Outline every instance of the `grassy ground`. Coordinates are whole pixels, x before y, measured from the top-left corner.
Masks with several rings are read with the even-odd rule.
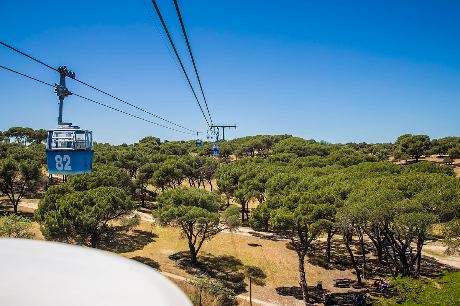
[[[297,257],[294,251],[287,249],[285,241],[275,241],[253,237],[242,236],[232,233],[220,233],[213,239],[205,243],[198,259],[211,271],[223,280],[229,282],[229,286],[233,286],[238,290],[243,292],[247,290],[247,280],[243,280],[244,284],[240,287],[243,267],[252,264],[262,269],[267,275],[265,286],[253,286],[253,297],[263,300],[286,305],[292,305],[298,301],[295,297],[288,294],[297,295],[297,291],[291,287],[298,287]],[[185,241],[181,239],[178,229],[155,226],[143,221],[137,230],[154,233],[155,237],[153,242],[148,243],[140,249],[129,252],[121,253],[125,256],[145,261],[161,270],[187,277],[191,277],[196,272],[186,266],[187,260],[182,252],[187,251],[187,246]],[[320,279],[326,289],[336,291],[340,289],[333,287],[334,279],[341,278],[354,278],[350,271],[329,270],[307,263],[306,270],[309,285],[315,285]],[[282,292],[285,296],[277,293]]]
[[[216,237],[205,243],[199,257],[203,269],[225,282],[228,286],[243,294],[248,295],[248,280],[244,279],[243,272],[244,266],[253,265],[262,269],[267,275],[265,287],[253,285],[253,298],[282,305],[302,305],[299,294],[297,263],[297,257],[294,251],[287,249],[285,241],[275,241],[258,237],[244,236],[233,233],[219,233]],[[142,262],[156,269],[189,278],[193,278],[202,271],[190,268],[187,263],[187,245],[185,240],[181,239],[179,231],[175,228],[158,226],[142,221],[138,227],[127,234],[122,234],[103,244],[102,248]],[[341,278],[355,279],[353,275],[349,270],[327,269],[307,263],[306,272],[309,286],[315,286],[318,280],[322,281],[324,287],[335,292],[346,291],[351,289],[341,289],[333,287],[334,279]],[[34,222],[32,229],[36,239],[44,239],[40,231],[38,224]],[[193,293],[194,288],[174,279],[187,294]],[[33,210],[29,208],[20,207],[20,212],[26,215],[32,216]],[[245,305],[245,301],[239,301],[241,305]]]

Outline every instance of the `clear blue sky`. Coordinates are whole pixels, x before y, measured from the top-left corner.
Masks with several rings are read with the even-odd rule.
[[[371,142],[392,141],[402,133],[422,133],[434,138],[460,134],[460,1],[299,1],[182,1],[180,3],[214,122],[236,123],[239,128],[226,134],[231,137],[260,134],[288,134],[334,142],[362,141]],[[147,0],[126,0],[32,1],[0,1],[0,39],[41,59],[53,66],[66,65],[75,71],[79,78],[166,118],[194,129],[206,130],[204,121],[190,91],[161,38],[152,4]],[[29,126],[35,128],[52,128],[56,126],[57,98],[51,89],[1,70],[0,75],[0,129],[16,126]],[[149,134],[169,139],[184,139],[188,137],[132,119],[70,96],[65,105],[64,119],[94,130],[96,141],[129,144]],[[14,68],[53,83],[57,81],[57,74],[0,46],[0,64]],[[184,59],[188,59],[172,0],[157,0]],[[69,81],[69,90],[143,116],[116,101]]]

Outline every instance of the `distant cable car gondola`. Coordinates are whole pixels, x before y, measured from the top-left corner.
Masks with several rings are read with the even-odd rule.
[[[47,139],[46,154],[48,169],[48,174],[59,174],[66,175],[87,173],[91,172],[94,152],[93,150],[92,131],[81,129],[77,126],[73,126],[72,123],[64,123],[62,120],[63,106],[64,98],[72,94],[66,87],[65,82],[65,76],[75,78],[75,74],[71,72],[64,66],[58,68],[60,75],[60,83],[56,87],[56,92],[59,98],[59,112],[58,123],[59,127],[57,129],[49,130]]]
[[[220,150],[218,146],[217,145],[213,145],[212,149],[211,150],[211,155],[215,157],[218,157],[220,153]]]
[[[199,137],[199,133],[198,130],[196,133],[197,137],[195,143],[196,147],[201,147],[203,146],[203,142],[202,141]]]

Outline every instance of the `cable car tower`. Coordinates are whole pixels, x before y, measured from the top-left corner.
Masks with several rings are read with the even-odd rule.
[[[213,124],[210,126],[211,130],[215,131],[216,135],[216,140],[217,144],[220,140],[219,141],[220,130],[222,130],[222,140],[225,141],[225,129],[228,128],[235,128],[235,130],[237,126],[234,123],[233,125],[227,124]]]
[[[55,91],[58,96],[59,100],[58,128],[48,131],[46,154],[48,169],[48,174],[60,174],[64,175],[75,174],[79,174],[91,172],[92,168],[93,158],[94,153],[92,139],[92,131],[81,129],[77,126],[73,126],[72,123],[63,122],[63,113],[64,99],[72,94],[66,87],[65,77],[75,78],[75,73],[68,70],[66,66],[62,66],[57,69],[60,75],[60,80],[59,84],[55,84]]]
[[[225,129],[228,128],[233,128],[237,129],[235,124],[213,124],[210,126],[212,133],[216,136],[216,140],[211,150],[212,157],[213,156],[219,156],[220,152],[219,146],[219,142],[221,141],[219,138],[220,134],[220,130],[222,130],[222,140],[225,141]]]

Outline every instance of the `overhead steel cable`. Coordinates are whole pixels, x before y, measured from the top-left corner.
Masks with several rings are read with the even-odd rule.
[[[211,122],[211,125],[213,125],[213,121],[209,110],[207,101],[204,92],[199,74],[197,68],[196,64],[191,47],[186,31],[183,20],[177,0],[174,0],[174,3],[175,7],[182,30],[184,38],[185,39],[188,50],[190,56],[199,85],[207,111],[208,114]]]
[[[85,100],[107,108],[121,113],[143,121],[171,130],[177,132],[187,134],[194,135],[194,133],[184,131],[169,127],[164,125],[144,118],[127,112],[108,105],[86,97],[72,92],[71,95],[78,97]],[[40,83],[51,87],[56,88],[56,85],[51,84],[33,77],[12,69],[4,66],[0,65],[0,69],[1,68],[14,73],[35,81]]]
[[[27,57],[32,60],[45,66],[55,71],[57,71],[59,70],[55,68],[35,58],[30,55],[23,52],[13,47],[12,46],[1,41],[0,40],[0,44],[10,49]]]
[[[185,76],[189,86],[201,111],[202,114],[209,128],[210,128],[210,125],[201,105],[194,89],[192,85],[189,77],[186,71],[182,61],[179,55],[176,47],[173,41],[169,31],[161,13],[161,12],[155,0],[152,0],[152,2],[166,34],[175,54],[178,61]]]
[[[163,118],[155,114],[141,108],[124,100],[112,95],[109,93],[99,89],[80,80],[75,78],[74,80],[97,91],[102,93],[110,97],[119,101],[132,107],[164,121],[170,124],[181,128],[187,130],[191,132],[195,132],[195,131],[173,122]]]
[[[41,80],[35,78],[25,74],[21,73],[17,71],[4,66],[0,65],[0,68],[4,69],[17,74],[33,80],[40,83],[53,87],[55,87],[55,85],[51,84]]]
[[[196,131],[185,127],[179,124],[173,122],[160,116],[155,114],[135,105],[113,95],[105,91],[95,87],[87,83],[76,78],[71,78],[80,83],[86,86],[106,95],[123,103],[152,116],[170,124],[188,131],[196,133]],[[18,53],[27,57],[32,60],[45,66],[55,71],[58,71],[58,69],[54,68],[40,60],[39,60],[32,56],[13,47],[12,46],[0,41],[0,44]]]
[[[187,132],[173,128],[157,123],[130,113],[124,111],[105,104],[86,97],[77,94],[72,92],[72,95],[83,99],[96,104],[110,109],[121,113],[146,122],[165,128],[173,131],[182,133],[187,134],[194,135],[194,133],[188,132]]]

